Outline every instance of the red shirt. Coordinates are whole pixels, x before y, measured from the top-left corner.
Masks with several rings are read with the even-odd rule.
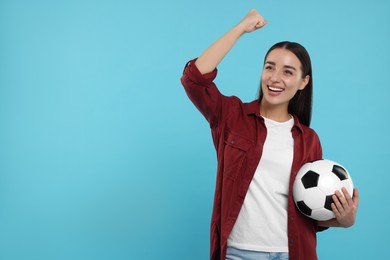
[[[220,93],[213,81],[217,74],[217,68],[212,72],[202,75],[195,65],[195,59],[186,64],[181,81],[190,99],[208,121],[210,125],[214,144],[217,154],[218,164],[216,185],[212,218],[211,222],[210,253],[210,259],[215,260],[219,259],[224,260],[226,256],[227,240],[238,216],[246,194],[260,160],[267,132],[264,120],[260,115],[260,101],[256,100],[250,103],[244,103],[236,97],[226,97]],[[316,233],[319,229],[317,222],[301,214],[295,206],[292,194],[292,188],[295,177],[300,168],[304,163],[317,160],[322,158],[322,149],[318,136],[311,128],[300,124],[298,118],[294,116],[294,125],[291,131],[294,142],[294,154],[289,185],[288,208],[288,230],[289,256],[290,260],[310,260],[317,259],[316,250]]]

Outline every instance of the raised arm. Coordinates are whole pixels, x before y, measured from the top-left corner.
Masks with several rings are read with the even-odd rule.
[[[245,33],[252,32],[265,26],[268,22],[253,8],[239,23],[219,39],[203,52],[198,58],[195,63],[195,64],[201,73],[204,74],[208,73],[214,70],[224,57],[231,49],[240,37]]]

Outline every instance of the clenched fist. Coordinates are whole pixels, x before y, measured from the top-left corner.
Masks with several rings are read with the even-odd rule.
[[[240,22],[237,26],[241,26],[244,32],[252,32],[256,30],[261,28],[267,24],[267,21],[262,17],[260,13],[259,13],[254,9],[252,9]]]

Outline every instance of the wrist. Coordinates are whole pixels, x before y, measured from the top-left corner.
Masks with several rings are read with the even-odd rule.
[[[318,225],[324,227],[342,227],[342,225],[338,222],[336,218],[334,218],[329,220],[323,221],[318,221]]]
[[[236,34],[238,38],[245,34],[246,33],[246,29],[244,25],[242,23],[238,23],[237,25],[233,27],[232,31]]]

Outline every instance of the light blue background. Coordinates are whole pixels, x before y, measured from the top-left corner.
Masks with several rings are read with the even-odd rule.
[[[388,204],[390,128],[389,119],[390,2],[385,0],[273,1],[180,0],[160,1],[42,1],[1,0],[0,5],[0,259],[40,259],[207,259],[209,254],[209,226],[215,182],[216,160],[208,125],[186,96],[179,80],[186,61],[197,56],[210,44],[239,21],[252,8],[258,9],[270,23],[263,30],[243,37],[220,65],[217,83],[224,94],[238,96],[245,101],[251,101],[256,96],[264,55],[270,45],[282,40],[298,41],[308,48],[313,62],[315,95],[312,126],[320,135],[325,157],[342,163],[350,172],[361,196],[358,218],[355,226],[349,229],[332,229],[318,235],[318,253],[320,259],[383,259],[389,257],[388,240],[390,212]]]

